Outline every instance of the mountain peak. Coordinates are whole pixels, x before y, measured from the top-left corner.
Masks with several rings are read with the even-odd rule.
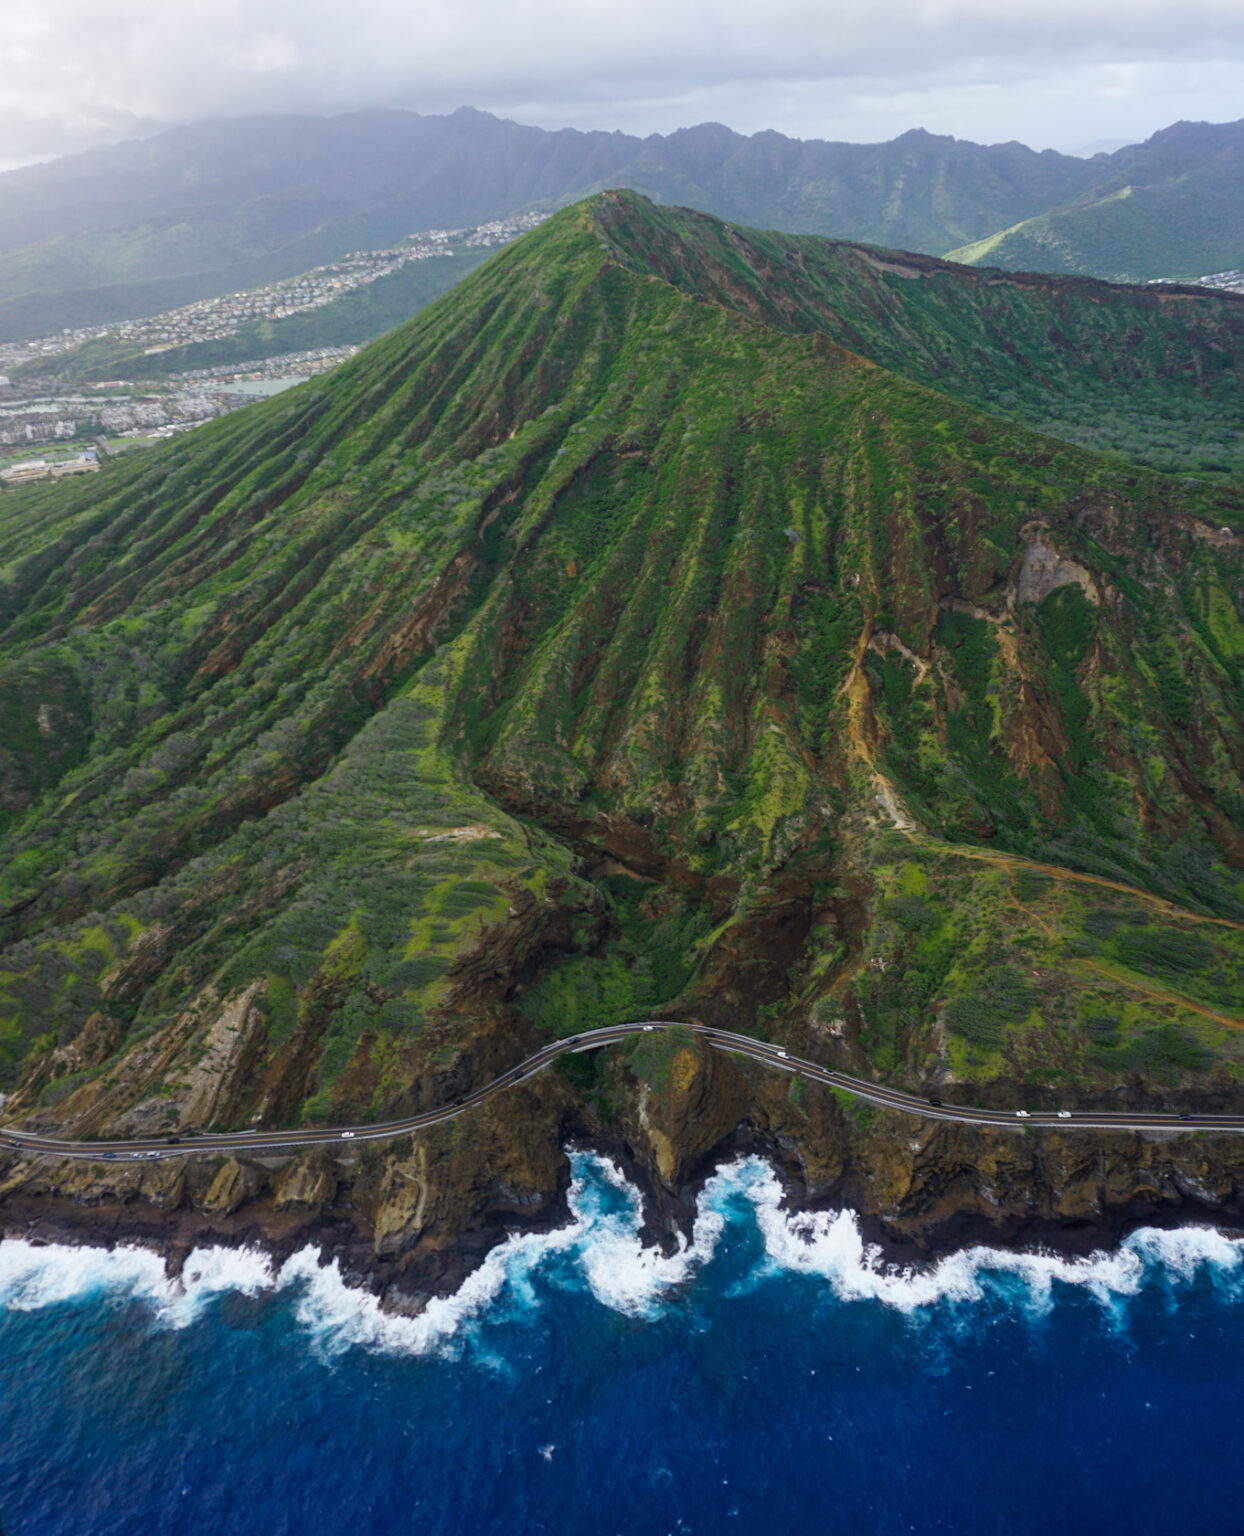
[[[783,1048],[918,1092],[950,1078],[985,1102],[1039,1102],[1055,1074],[1077,1102],[1197,1103],[1244,1068],[1244,1035],[1219,1026],[1239,994],[1244,812],[1244,623],[1239,604],[1239,496],[1231,484],[1185,483],[1059,438],[1075,430],[1138,453],[1208,426],[1239,445],[1241,308],[1222,299],[957,270],[929,258],[734,225],[611,191],[545,221],[411,321],[331,374],[73,484],[5,492],[0,538],[0,1074],[6,1119],[78,1137],[184,1135],[215,1126],[345,1126],[463,1097],[552,1039],[623,1020],[686,1019],[783,1041]],[[557,1206],[567,1129],[626,1146],[668,1188],[746,1125],[807,1168],[839,1168],[854,1121],[728,1060],[709,1065],[676,1036],[531,1082],[459,1121],[453,1136],[350,1165],[351,1193],[386,1257]],[[1213,360],[1172,375],[1171,356]]]

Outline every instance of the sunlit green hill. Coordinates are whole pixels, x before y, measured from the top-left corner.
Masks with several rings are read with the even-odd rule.
[[[1103,158],[1106,171],[1077,196],[949,252],[950,259],[1014,270],[1089,274],[1133,283],[1158,279],[1195,281],[1198,277],[1244,266],[1244,135],[1239,124],[1178,123],[1140,144]]]
[[[1239,491],[1139,468],[1145,417],[1175,458],[1196,400],[1226,423],[1238,398],[1239,306],[1083,285],[1017,283],[746,230],[610,193],[556,216],[340,371],[76,483],[0,495],[0,1047],[11,1112],[86,1131],[381,1115],[482,1081],[543,1035],[657,1010],[776,1035],[826,1059],[917,1085],[967,1079],[969,1094],[1231,1095],[1244,1057],[1239,999],[1244,952],[1244,660]],[[587,1063],[531,1112],[531,1143],[555,1149],[566,1125],[627,1126],[667,1084],[670,1064],[643,1050],[631,1061]],[[802,1114],[735,1088],[697,1121],[709,1141],[749,1114],[782,1132]],[[1103,458],[1063,439],[1099,429],[1117,453]]]

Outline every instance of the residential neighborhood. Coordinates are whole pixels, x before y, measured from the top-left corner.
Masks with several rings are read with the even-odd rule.
[[[187,370],[158,383],[61,383],[52,376],[56,357],[86,342],[103,338],[142,346],[154,354],[183,344],[225,338],[255,320],[277,320],[331,303],[346,292],[376,281],[413,262],[444,258],[461,249],[504,245],[542,221],[545,214],[527,213],[471,227],[422,230],[392,248],[357,252],[294,278],[186,305],[161,314],[110,326],[80,328],[29,341],[0,342],[0,366],[12,371],[35,358],[48,359],[47,376],[29,379],[0,372],[0,481],[6,485],[63,474],[88,472],[99,466],[94,447],[83,455],[83,443],[110,442],[113,452],[160,441],[337,366],[359,349],[355,346],[324,346],[250,362]]]
[[[250,289],[197,301],[159,314],[114,324],[67,329],[56,335],[15,342],[0,341],[0,365],[11,370],[36,358],[51,358],[87,342],[104,339],[143,346],[144,351],[155,353],[181,345],[227,338],[251,322],[278,320],[330,304],[351,290],[376,282],[410,264],[449,256],[458,250],[505,245],[544,220],[544,213],[525,213],[471,227],[427,230],[412,234],[400,245],[383,249],[353,252],[339,260],[293,277]]]
[[[1244,292],[1244,270],[1238,269],[1231,269],[1216,273],[1202,276],[1198,280],[1199,285],[1235,292]]]

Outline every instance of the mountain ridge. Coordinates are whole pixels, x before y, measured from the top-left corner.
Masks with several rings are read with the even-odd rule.
[[[540,130],[464,108],[447,118],[380,110],[328,119],[272,117],[194,125],[0,176],[0,333],[13,338],[143,312],[297,273],[355,247],[379,247],[434,224],[475,224],[532,205],[551,207],[620,183],[668,202],[689,203],[730,219],[941,252],[1072,200],[1095,183],[1094,163],[1010,143],[986,147],[914,129],[883,146],[791,140],[772,130],[748,137],[714,124],[643,138],[617,133]]]
[[[1239,268],[1244,262],[1244,209],[1239,200],[1244,151],[1237,125],[1180,122],[1158,132],[1143,144],[1116,151],[1102,180],[1073,199],[946,254],[952,259],[1004,267],[1099,276],[1122,281],[1193,280],[1202,275]]]
[[[1106,450],[1163,471],[1224,478],[1244,469],[1238,402],[1241,296],[1227,292],[1165,283],[1158,292],[1081,276],[981,270],[918,253],[731,226],[733,247],[720,270],[743,264],[718,295],[723,301],[747,308],[763,290],[766,269],[785,264],[786,297],[797,309],[782,317],[770,304],[766,318],[784,328],[820,330],[863,357],[978,407],[1100,452]],[[371,316],[366,335],[350,329],[344,310],[357,294],[315,313],[278,322],[264,351],[371,339],[398,319],[402,300],[426,280],[417,268],[413,284],[405,272],[385,280],[354,306],[356,318]],[[240,336],[120,362],[113,349],[94,342],[56,359],[60,383],[136,376],[158,378],[194,363],[217,363],[245,354],[246,338]],[[662,204],[664,223],[686,248],[726,250],[716,232],[726,226],[711,216]],[[459,273],[434,271],[427,302]],[[39,361],[17,369],[14,379],[38,378],[48,365]],[[698,277],[711,288],[716,276],[701,271]],[[386,283],[400,283],[400,291],[379,293]],[[678,273],[662,269],[677,285]]]
[[[1206,467],[1186,450],[1215,433],[1213,450],[1223,474],[1244,469],[1232,446],[1239,424],[1237,363],[1244,313],[1239,296],[1167,284],[1158,292],[1081,277],[976,269],[918,254],[741,228],[692,211],[661,206],[642,224],[697,254],[697,264],[685,273],[652,244],[620,258],[644,265],[686,291],[707,294],[784,329],[823,332],[850,350],[914,382],[931,386],[965,403],[1095,450],[1113,452],[1169,472]],[[783,308],[766,298],[766,273],[783,268]]]

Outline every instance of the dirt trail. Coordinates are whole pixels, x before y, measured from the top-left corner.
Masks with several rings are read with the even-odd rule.
[[[848,701],[848,736],[852,752],[858,757],[876,774],[872,753],[863,724],[865,708],[871,697],[871,692],[863,667],[864,656],[869,642],[869,630],[867,624],[860,635],[851,668],[839,691]]]
[[[1019,899],[1014,887],[1014,868],[1007,870],[1008,878],[1008,888],[1011,901],[1016,908],[1034,921],[1037,925],[1043,929],[1047,937],[1051,940],[1055,938],[1055,931],[1051,924],[1035,910],[1027,906]]]
[[[925,835],[903,807],[894,784],[877,769],[864,725],[865,711],[871,694],[862,663],[871,637],[866,627],[858,641],[852,667],[839,691],[848,699],[848,736],[853,753],[869,768],[875,782],[876,800],[893,822],[913,843],[959,857],[974,859],[1013,871],[1024,868],[1040,872],[1058,880],[1074,882],[1124,894],[1172,918],[1213,925],[1244,932],[1244,922],[1193,912],[1172,902],[1125,883],[1010,854],[938,841]],[[1048,932],[1052,931],[1038,915],[1029,913]]]
[[[1214,925],[1244,932],[1244,922],[1194,912],[1139,888],[1106,878],[1009,854],[945,843],[904,830],[912,842],[934,851],[993,864],[1013,872],[1017,869],[1028,869],[1049,875],[1054,879],[1088,885],[1124,894],[1171,917],[1192,922]]]
[[[874,783],[876,803],[892,822],[913,844],[933,851],[989,864],[1007,871],[1010,901],[1051,939],[1057,937],[1054,926],[1038,912],[1019,900],[1014,883],[1017,870],[1032,870],[1058,881],[1074,883],[1122,894],[1171,919],[1222,927],[1244,933],[1244,922],[1194,912],[1126,883],[1010,854],[942,842],[927,836],[904,808],[894,785],[877,769],[865,727],[865,713],[870,692],[862,663],[869,641],[866,629],[858,645],[854,663],[840,691],[848,698],[848,733],[852,751],[869,769]],[[1187,1009],[1231,1029],[1244,1030],[1244,1019],[1216,1011],[1181,994],[1137,984],[1100,965],[1086,960],[1077,962],[1113,983],[1168,1005]],[[832,990],[837,991],[846,977],[839,977]]]
[[[1231,1015],[1222,1014],[1181,994],[1142,985],[1131,981],[1108,968],[1085,959],[1079,963],[1105,977],[1113,984],[1165,1003],[1192,1011],[1230,1028],[1244,1031],[1244,1019]]]
[[[1095,971],[1113,984],[1165,1003],[1187,1009],[1231,1028],[1244,1030],[1244,1019],[1232,1015],[1222,1014],[1180,993],[1139,984],[1100,964],[1086,959],[1077,961],[1076,965]],[[1014,890],[1014,868],[1008,868],[1008,880],[1011,900],[1014,906],[1037,924],[1051,940],[1057,936],[1052,925],[1040,914],[1020,901]],[[1203,919],[1207,921],[1219,921],[1215,919]]]

